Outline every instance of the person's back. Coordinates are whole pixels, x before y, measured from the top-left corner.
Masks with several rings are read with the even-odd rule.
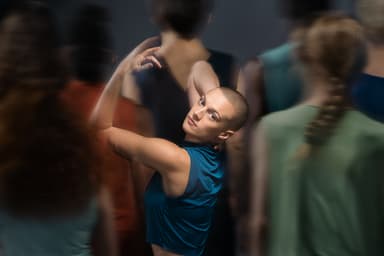
[[[286,109],[295,105],[301,100],[304,94],[303,81],[302,75],[300,71],[300,62],[296,55],[296,49],[300,42],[303,35],[316,17],[322,13],[330,10],[331,4],[329,0],[318,0],[309,2],[304,0],[284,0],[279,2],[279,7],[282,16],[290,22],[291,29],[288,41],[271,49],[267,49],[258,56],[258,60],[259,64],[254,72],[258,74],[256,81],[252,81],[246,85],[250,91],[257,94],[262,94],[257,96],[262,99],[264,105],[254,117],[251,116],[251,120],[255,120],[262,115]],[[253,100],[254,95],[247,95],[249,102]]]
[[[265,112],[269,113],[286,109],[298,103],[302,98],[303,85],[299,73],[299,67],[294,55],[295,43],[286,43],[275,48],[266,51],[259,56],[260,61],[263,68],[264,92]]]
[[[90,242],[96,228],[99,227],[105,250],[103,255],[114,255],[113,238],[109,241],[109,231],[108,218],[104,213],[109,209],[107,195],[102,191],[98,169],[97,154],[92,145],[90,136],[92,133],[81,120],[76,118],[61,102],[60,95],[67,79],[66,72],[58,51],[58,39],[53,17],[49,9],[43,3],[27,1],[9,12],[0,26],[0,35],[2,42],[0,53],[1,72],[0,77],[0,117],[2,125],[1,134],[0,185],[0,241],[2,253],[15,256],[30,255],[79,255],[90,256]],[[98,226],[102,221],[106,225]]]
[[[46,256],[50,255],[65,256],[71,255],[84,256],[92,256],[90,247],[85,247],[90,241],[91,233],[97,221],[98,210],[96,201],[92,201],[84,212],[78,215],[61,217],[50,217],[42,219],[19,217],[12,216],[2,211],[0,213],[0,241],[3,246],[3,255],[11,255],[20,256],[24,255],[35,256]]]
[[[384,76],[373,75],[368,73],[362,73],[353,85],[352,88],[351,93],[354,105],[361,111],[370,117],[380,122],[384,122],[384,106],[382,102],[384,94]]]
[[[351,96],[354,104],[358,109],[372,118],[381,122],[384,122],[384,106],[383,102],[384,90],[384,71],[383,67],[384,45],[384,36],[383,32],[384,24],[384,20],[382,15],[384,8],[383,2],[378,0],[360,0],[356,2],[357,6],[357,15],[364,27],[368,42],[368,53],[367,64],[363,72],[353,84]]]
[[[268,159],[269,171],[268,177],[269,195],[270,200],[268,209],[271,213],[269,227],[269,238],[268,255],[307,255],[321,254],[328,255],[382,255],[383,245],[377,238],[382,236],[382,208],[377,206],[383,203],[383,198],[379,196],[384,188],[382,182],[384,173],[381,168],[384,163],[382,156],[384,152],[384,125],[370,119],[358,111],[348,110],[336,129],[333,136],[310,156],[301,160],[297,155],[297,151],[304,142],[303,135],[308,123],[318,114],[318,107],[307,105],[301,105],[291,109],[271,114],[262,119],[261,126],[265,131],[268,150],[271,154]]]
[[[185,135],[180,126],[183,121],[185,116],[188,112],[190,104],[187,91],[179,83],[174,77],[171,70],[165,65],[161,69],[157,68],[153,68],[141,71],[135,74],[137,86],[140,88],[140,100],[142,105],[151,111],[153,117],[156,136],[170,140],[177,144],[182,142]],[[236,87],[233,75],[236,65],[235,59],[231,55],[215,51],[210,51],[210,56],[207,61],[212,67],[219,79],[221,85],[232,88]]]
[[[379,156],[383,154],[384,146],[383,125],[369,118],[351,107],[349,92],[349,86],[352,80],[363,69],[365,56],[365,40],[362,27],[353,19],[339,14],[330,14],[319,18],[308,31],[298,49],[298,55],[305,67],[309,97],[303,104],[284,111],[274,113],[263,118],[253,144],[257,159],[254,164],[254,190],[255,201],[251,208],[253,212],[251,220],[256,228],[249,229],[256,243],[249,247],[257,253],[263,249],[262,239],[265,228],[268,233],[267,250],[266,255],[328,255],[382,255],[384,247],[379,241],[382,235],[382,209],[376,206],[381,204],[383,187],[381,168],[384,162]]]
[[[106,141],[102,139],[98,147],[100,152],[102,152],[103,164],[105,170],[103,176],[105,184],[109,188],[112,198],[114,208],[115,220],[115,227],[120,241],[121,251],[127,252],[131,250],[140,251],[145,251],[144,236],[144,229],[140,197],[140,193],[146,185],[146,179],[137,179],[137,172],[143,171],[140,166],[118,156],[108,146]],[[104,85],[90,84],[84,81],[72,80],[66,87],[61,97],[67,106],[85,120],[87,121],[93,109],[104,88]],[[117,110],[115,116],[115,125],[120,128],[143,132],[144,130],[139,127],[136,114],[136,107],[131,101],[121,98],[118,102]]]
[[[111,42],[108,24],[109,19],[107,10],[97,5],[84,5],[79,11],[72,24],[69,35],[69,57],[73,78],[67,85],[61,96],[66,105],[86,122],[89,118],[92,111],[106,84],[105,79],[106,75],[113,63]],[[144,256],[149,254],[150,248],[145,244],[142,200],[143,192],[149,177],[145,177],[142,166],[130,160],[124,159],[111,150],[106,140],[102,137],[97,148],[101,152],[100,156],[103,162],[103,181],[110,192],[113,205],[114,228],[117,234],[120,255],[125,255],[130,253]],[[117,110],[115,114],[115,125],[120,128],[132,130],[142,133],[148,133],[147,128],[140,124],[138,114],[139,110],[131,100],[120,98],[117,103]],[[99,253],[96,242],[94,253]],[[144,113],[140,118],[146,120]]]

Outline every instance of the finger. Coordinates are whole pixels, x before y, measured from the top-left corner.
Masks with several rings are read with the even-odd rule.
[[[162,47],[156,46],[158,47],[153,47],[146,49],[142,52],[142,55],[146,56],[151,55],[152,55],[160,49]]]
[[[151,61],[153,64],[159,68],[163,67],[162,66],[160,62],[158,61],[156,57],[152,56],[147,56],[146,59],[147,60]]]
[[[139,71],[151,68],[154,66],[152,63],[147,63],[143,65],[142,65],[136,69],[138,70],[136,71]]]
[[[139,44],[134,50],[136,52],[143,52],[145,49],[155,47],[160,45],[160,38],[157,36],[152,37],[148,38]]]

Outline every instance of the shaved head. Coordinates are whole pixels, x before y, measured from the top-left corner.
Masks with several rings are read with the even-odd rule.
[[[245,123],[247,121],[249,109],[248,104],[244,96],[237,91],[229,88],[223,87],[219,87],[211,90],[206,93],[208,94],[211,92],[216,90],[220,90],[227,99],[233,106],[234,108],[236,113],[233,117],[228,120],[228,129],[235,131],[239,130]]]

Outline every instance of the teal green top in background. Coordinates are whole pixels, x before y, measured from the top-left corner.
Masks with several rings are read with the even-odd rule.
[[[306,105],[300,105],[293,108],[266,116],[261,123],[266,134],[268,149],[268,219],[269,237],[268,256],[375,256],[384,255],[384,125],[370,119],[359,112],[352,110],[348,111],[337,127],[334,135],[322,146],[308,158],[299,160],[295,156],[297,151],[304,141],[303,136],[306,124],[311,121],[317,112],[319,108]]]
[[[0,255],[5,256],[91,256],[90,245],[91,233],[96,223],[97,217],[97,209],[96,202],[93,201],[83,214],[77,216],[65,217],[53,217],[41,219],[18,218],[10,216],[2,211],[0,211]]]
[[[263,73],[265,97],[266,109],[267,113],[269,113],[286,109],[298,103],[302,96],[302,82],[299,73],[297,63],[295,60],[294,55],[295,43],[287,43],[273,49],[267,51],[259,56],[263,67]]]

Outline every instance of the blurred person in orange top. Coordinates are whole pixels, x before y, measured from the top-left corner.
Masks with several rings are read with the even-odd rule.
[[[51,11],[44,3],[36,1],[25,1],[5,14],[0,25],[0,155],[0,231],[1,255],[9,255],[18,256],[22,255],[37,256],[46,255],[91,256],[90,240],[93,235],[98,238],[100,256],[116,256],[115,236],[112,227],[111,205],[108,190],[104,189],[100,171],[100,163],[93,133],[83,120],[77,118],[59,99],[68,78],[58,49],[59,43],[55,21]]]
[[[65,102],[84,119],[88,119],[91,112],[104,87],[107,75],[114,62],[115,57],[112,50],[112,45],[108,25],[109,21],[108,12],[105,8],[95,5],[86,5],[81,7],[70,27],[68,45],[65,50],[70,69],[73,77],[62,96]],[[100,148],[103,154],[105,182],[111,193],[114,206],[115,227],[119,244],[120,255],[150,255],[150,248],[145,242],[142,200],[145,187],[151,172],[141,170],[143,166],[131,161],[121,158],[106,146],[106,142],[102,138]],[[118,103],[115,119],[115,125],[123,129],[129,129],[145,135],[151,134],[147,119],[149,115],[129,100],[121,98]],[[95,253],[98,253],[97,245],[94,245]]]

